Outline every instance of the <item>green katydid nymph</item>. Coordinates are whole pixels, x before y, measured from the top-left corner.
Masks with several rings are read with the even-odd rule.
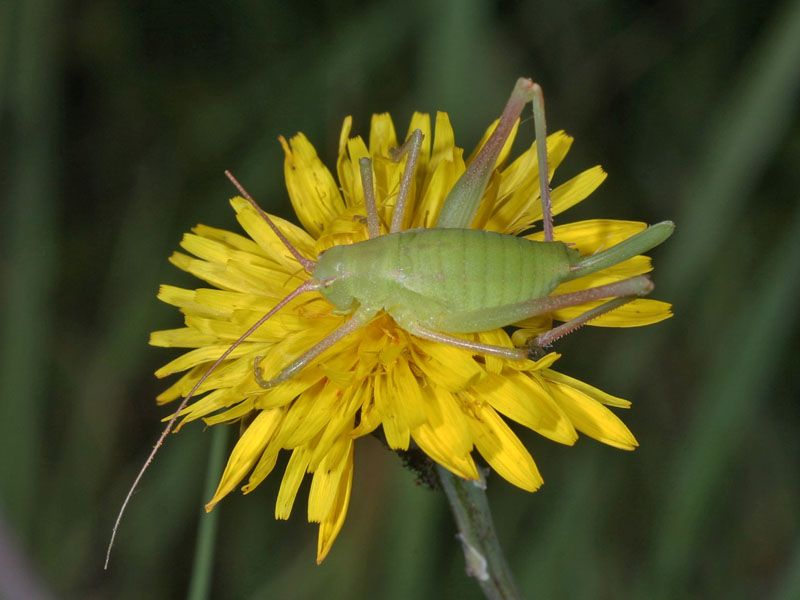
[[[495,130],[449,192],[434,227],[403,230],[404,213],[424,136],[418,129],[391,155],[396,162],[407,156],[387,234],[381,236],[371,161],[365,157],[360,162],[368,240],[329,248],[313,260],[301,254],[230,173],[225,172],[310,277],[247,329],[212,365],[182,400],[133,484],[123,504],[112,533],[112,543],[124,509],[143,474],[184,408],[203,383],[251,334],[298,295],[316,291],[333,306],[336,314],[349,315],[342,325],[266,378],[257,356],[250,376],[265,390],[292,379],[324,352],[384,312],[410,335],[468,350],[472,354],[494,356],[509,360],[523,360],[595,318],[649,293],[654,286],[646,274],[557,296],[551,294],[562,283],[606,269],[657,246],[671,235],[675,225],[667,221],[656,224],[605,250],[586,256],[554,238],[547,157],[544,105],[541,88],[529,79],[518,79]],[[470,228],[504,145],[528,101],[533,105],[545,241],[533,241],[520,237]],[[496,346],[466,339],[457,336],[509,326],[534,316],[602,300],[606,302],[534,338],[522,347]]]
[[[261,387],[269,388],[289,379],[343,337],[365,325],[382,310],[388,312],[398,325],[413,335],[484,354],[518,360],[602,314],[649,293],[654,286],[646,275],[570,294],[548,296],[560,283],[599,271],[659,245],[673,233],[674,224],[667,221],[653,226],[604,251],[585,258],[562,242],[554,241],[548,177],[544,107],[541,88],[529,79],[518,80],[496,130],[448,196],[437,221],[437,228],[400,231],[408,186],[401,184],[389,235],[380,235],[369,160],[362,158],[361,169],[370,239],[350,245],[333,247],[322,254],[316,262],[305,259],[283,238],[284,243],[312,276],[290,296],[317,289],[342,314],[353,314],[345,324],[296,359],[270,380],[263,380],[257,357],[254,376]],[[537,242],[514,236],[467,228],[472,221],[498,155],[524,104],[533,101],[544,222],[545,242]],[[478,332],[506,326],[533,316],[610,297],[607,303],[531,341],[529,348],[508,348],[464,340],[449,334]],[[394,156],[399,159],[405,150],[410,153],[403,181],[412,176],[422,133],[416,130]],[[231,174],[227,174],[243,195],[251,202],[279,236],[279,231]]]

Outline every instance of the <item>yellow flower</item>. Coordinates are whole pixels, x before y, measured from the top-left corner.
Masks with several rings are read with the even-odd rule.
[[[312,473],[307,520],[319,523],[317,562],[324,560],[345,519],[352,485],[355,440],[381,427],[390,448],[404,450],[413,444],[434,460],[462,478],[479,479],[473,449],[500,475],[523,490],[535,491],[543,482],[533,459],[505,420],[512,420],[557,442],[573,445],[579,432],[618,448],[633,449],[637,444],[633,434],[606,406],[627,408],[629,403],[551,369],[559,355],[551,352],[539,360],[508,361],[413,337],[384,313],[335,345],[287,381],[268,390],[257,385],[253,370],[255,356],[268,379],[346,320],[315,291],[292,300],[233,351],[196,391],[201,395],[182,411],[182,424],[199,418],[209,425],[242,421],[247,424],[231,455],[208,510],[246,479],[242,491],[251,492],[273,469],[280,450],[291,450],[276,503],[276,518],[288,519],[304,474]],[[157,399],[164,404],[186,395],[217,358],[267,311],[309,277],[248,202],[238,196],[230,201],[248,237],[199,224],[180,244],[188,254],[174,253],[170,262],[214,287],[191,290],[162,285],[158,298],[181,309],[186,327],[152,333],[152,345],[193,349],[157,371],[158,377],[187,372]],[[302,254],[313,259],[329,247],[367,239],[359,158],[372,159],[381,230],[390,222],[405,161],[393,162],[388,151],[399,144],[391,118],[386,114],[373,116],[368,147],[360,137],[350,138],[351,118],[344,120],[337,164],[338,184],[302,133],[282,143],[285,153],[285,176],[290,197],[303,229],[274,217],[279,228]],[[421,129],[424,140],[406,209],[404,227],[433,227],[445,197],[470,161],[456,145],[448,116],[438,112],[432,132],[430,115],[415,113],[408,130]],[[516,127],[498,159],[472,227],[516,235],[529,230],[541,216],[536,145],[507,165]],[[626,239],[646,226],[640,223],[594,220],[555,227],[555,237],[588,254]],[[641,298],[597,319],[591,324],[622,327],[652,324],[671,315],[668,304]],[[552,190],[554,215],[586,198],[607,176],[596,166]],[[555,294],[618,281],[651,270],[649,259],[639,256],[597,273],[561,285]],[[519,322],[518,341],[549,329],[553,319],[567,320],[585,311],[590,304]],[[552,174],[564,158],[573,140],[559,131],[548,137],[548,158]],[[502,328],[466,336],[484,343],[511,346],[513,341]],[[486,142],[496,123],[490,127],[479,146]]]

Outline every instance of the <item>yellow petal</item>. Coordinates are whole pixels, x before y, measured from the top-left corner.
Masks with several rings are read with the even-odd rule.
[[[229,348],[229,344],[220,345],[203,346],[182,355],[171,361],[156,371],[155,374],[159,379],[175,373],[180,372],[205,363],[210,367],[212,362],[217,360]],[[240,357],[252,352],[251,346],[244,344],[233,350],[229,356],[230,360]],[[213,375],[218,374],[224,367],[220,367]]]
[[[453,130],[447,113],[438,111],[436,115],[432,152],[428,169],[430,172],[434,172],[441,161],[455,162],[456,158],[456,149]]]
[[[327,519],[320,524],[318,537],[317,564],[321,563],[329,552],[344,523],[348,508],[351,494],[353,470],[353,445],[351,445],[344,471],[339,479],[339,487],[333,510]]]
[[[313,237],[317,237],[328,223],[334,219],[344,207],[336,182],[330,172],[320,160],[313,146],[303,134],[299,133],[287,142],[281,135],[279,139],[285,153],[284,170],[287,188],[294,210],[303,226]]]
[[[430,114],[415,112],[413,113],[405,139],[406,141],[417,128],[423,133],[423,139],[417,163],[417,168],[415,172],[415,190],[421,190],[427,173],[431,156],[432,138],[432,132]]]
[[[406,360],[398,359],[391,369],[390,392],[394,397],[394,404],[402,406],[405,420],[410,428],[414,428],[426,421],[425,401],[421,391],[421,383],[414,376]]]
[[[285,470],[276,502],[275,515],[275,519],[289,519],[298,490],[306,471],[311,454],[311,449],[308,445],[294,449]]]
[[[336,442],[345,434],[351,439],[350,433],[353,428],[354,420],[357,412],[362,406],[366,397],[367,390],[372,389],[362,380],[357,386],[352,386],[344,390],[338,400],[339,408],[333,414],[330,421],[325,427],[310,462],[309,469],[313,471],[317,470],[321,462]]]
[[[267,445],[258,462],[253,469],[247,483],[242,487],[242,491],[245,495],[251,492],[271,473],[275,466],[278,455],[281,449],[273,437]]]
[[[534,491],[540,487],[543,480],[531,456],[517,437],[489,405],[475,406],[475,418],[470,418],[469,422],[476,448],[496,472],[511,483],[528,491]]]
[[[309,443],[311,439],[319,434],[326,423],[330,421],[338,406],[338,399],[341,391],[338,386],[324,380],[304,392],[294,401],[283,422],[278,437],[282,446],[286,448],[294,448]]]
[[[459,161],[440,160],[430,175],[426,180],[417,208],[412,220],[412,227],[423,227],[430,228],[435,227],[437,218],[446,197],[456,181],[464,171],[463,162]]]
[[[592,219],[554,226],[554,237],[559,240],[570,243],[584,255],[594,254],[599,251],[607,249],[646,229],[647,224],[642,222],[607,219]],[[540,231],[524,237],[536,241],[544,241],[544,233]]]
[[[455,456],[466,456],[472,451],[473,447],[472,435],[468,421],[456,396],[437,386],[428,385],[423,391],[426,402],[425,406],[428,426],[444,447],[449,449]]]
[[[604,170],[599,166],[595,166],[583,172],[555,188],[551,194],[552,208],[552,214],[557,215],[580,202],[586,198],[600,186],[607,176]]]
[[[638,444],[634,436],[619,418],[601,403],[580,390],[565,384],[550,380],[548,386],[555,399],[569,418],[577,430],[601,442],[621,449],[630,450],[634,449]]]
[[[461,455],[453,453],[452,448],[448,446],[446,440],[441,439],[429,425],[424,424],[413,431],[413,438],[423,452],[436,462],[462,478],[472,480],[479,480],[479,474],[470,453]]]
[[[154,346],[165,347],[201,348],[217,341],[216,336],[205,334],[191,328],[182,328],[178,329],[155,331],[150,334],[149,344]]]
[[[231,390],[223,388],[215,390],[196,400],[182,410],[180,414],[185,417],[181,422],[181,425],[192,421],[218,411],[240,401],[241,398],[231,393]]]
[[[375,376],[374,380],[375,386],[375,407],[379,411],[385,437],[390,448],[408,450],[410,431],[406,415],[402,408],[402,399],[394,396],[388,382],[390,374],[382,373]]]
[[[209,511],[242,480],[259,458],[274,432],[276,427],[280,421],[281,410],[261,411],[238,440],[230,456],[217,489],[212,498],[206,506],[206,510]]]
[[[235,197],[230,200],[231,205],[237,213],[237,221],[247,233],[261,248],[270,261],[278,265],[282,265],[287,268],[289,273],[302,271],[297,262],[283,243],[269,226],[263,217],[242,197]],[[306,257],[313,258],[312,253],[314,245],[313,239],[306,231],[290,222],[273,215],[269,215],[272,222],[296,250]],[[326,218],[328,212],[336,209],[338,205],[318,210],[318,218]],[[309,211],[313,212],[314,203],[310,200],[306,200],[309,205]]]
[[[576,441],[578,436],[568,418],[552,398],[548,390],[542,387],[535,378],[526,373],[517,373],[511,372],[503,375],[491,374],[471,389],[476,400],[482,399],[487,402],[496,410],[513,420],[556,442],[571,445]]]
[[[238,422],[243,418],[251,413],[255,409],[254,404],[252,399],[246,398],[236,405],[225,411],[213,415],[209,417],[203,418],[203,422],[207,425],[228,424]]]
[[[370,125],[369,144],[369,154],[373,156],[388,156],[390,149],[398,146],[397,138],[393,122],[389,113],[384,113],[380,114],[373,114]]]
[[[470,453],[473,447],[472,436],[468,422],[455,397],[446,391],[434,386],[429,386],[423,389],[426,401],[427,422],[414,429],[412,435],[419,446],[428,456],[454,473],[467,479],[478,479],[479,475]]]
[[[506,169],[502,171],[497,196],[497,200],[490,217],[486,219],[484,229],[511,234],[517,234],[532,227],[534,221],[542,218],[541,206],[538,159],[535,141],[529,149],[520,156]],[[550,181],[552,180],[555,170],[566,155],[572,143],[572,138],[561,131],[547,137],[549,172]]]
[[[551,369],[541,370],[541,374],[547,381],[554,381],[576,389],[604,404],[620,408],[630,408],[631,404],[630,401],[611,395],[586,383]]]
[[[232,248],[222,242],[213,239],[190,233],[185,233],[180,243],[180,245],[183,249],[197,257],[212,262],[225,263],[229,260],[238,260],[252,263],[264,266],[268,266],[273,262],[261,256],[247,252],[243,252]]]
[[[442,387],[448,391],[455,392],[465,389],[480,379],[485,373],[472,357],[470,352],[459,348],[419,338],[415,338],[411,348],[414,364],[421,369],[431,382]]]
[[[346,160],[342,160],[339,164],[339,179],[346,208],[361,207],[365,206],[361,175],[359,162],[361,158],[369,158],[369,152],[361,137],[355,137],[348,140],[346,146]]]
[[[504,330],[499,328],[493,330],[477,333],[476,338],[480,343],[510,348],[514,347],[510,337]],[[501,373],[507,361],[503,359],[493,356],[487,355],[483,357],[486,370],[491,373]]]
[[[347,464],[350,459],[353,440],[347,437],[340,437],[333,449],[327,454],[313,474],[308,503],[308,521],[321,523],[328,519],[334,508],[340,486],[340,481],[346,469]]]
[[[222,317],[227,316],[228,312],[214,309],[204,305],[196,298],[200,290],[190,290],[163,284],[159,288],[158,299],[168,304],[179,307],[186,314],[199,314],[207,316],[218,316]],[[214,290],[223,293],[222,290]]]
[[[206,261],[192,258],[180,252],[174,252],[169,258],[169,262],[181,269],[210,284],[222,289],[239,291],[249,293],[257,293],[260,287],[251,282],[237,277],[232,277],[227,271],[226,265],[222,264],[210,263]]]
[[[185,373],[175,382],[157,396],[155,401],[160,405],[173,401],[180,397],[185,396],[201,376],[204,372],[198,367]]]
[[[305,369],[288,380],[266,391],[259,387],[252,375],[248,376],[245,382],[239,384],[235,389],[243,396],[255,395],[255,406],[260,409],[268,409],[288,405],[314,385],[318,384],[323,379],[324,375],[319,369]]]
[[[517,191],[525,188],[538,198],[539,190],[539,170],[537,149],[535,139],[528,149],[518,157],[506,168],[501,171],[502,183],[500,189],[500,197],[504,201]],[[547,136],[548,162],[551,167],[551,179],[556,166],[563,160],[572,144],[573,138],[561,130]]]
[[[597,318],[589,322],[589,326],[612,327],[636,327],[653,324],[672,317],[671,304],[655,300],[639,298]],[[600,301],[560,310],[553,312],[553,318],[565,322],[582,314],[588,310],[606,301]]]
[[[375,405],[374,382],[374,378],[369,378],[364,381],[366,387],[360,415],[360,423],[350,432],[350,436],[354,439],[368,434],[375,430],[381,423],[381,414]]]

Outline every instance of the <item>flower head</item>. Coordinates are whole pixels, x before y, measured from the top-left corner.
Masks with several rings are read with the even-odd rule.
[[[316,292],[295,298],[240,344],[197,390],[198,397],[182,411],[182,423],[199,419],[210,425],[243,421],[248,423],[236,445],[208,510],[239,485],[246,494],[272,472],[281,449],[291,451],[276,503],[276,518],[288,518],[304,475],[313,474],[308,503],[308,520],[320,524],[317,561],[323,560],[344,523],[351,491],[355,440],[381,427],[389,447],[400,450],[416,447],[455,474],[470,479],[480,479],[475,450],[499,475],[524,490],[535,491],[543,481],[533,459],[506,421],[511,420],[557,442],[572,445],[580,432],[612,446],[632,450],[637,444],[633,435],[608,407],[627,408],[629,403],[552,369],[559,355],[552,352],[537,360],[506,360],[411,336],[384,313],[334,345],[290,379],[267,390],[258,385],[252,369],[257,356],[264,374],[272,376],[347,320]],[[265,313],[309,277],[249,203],[238,196],[230,201],[247,236],[200,225],[185,237],[170,262],[213,286],[194,290],[162,285],[158,298],[181,309],[186,327],[152,333],[151,344],[192,349],[157,371],[159,377],[186,372],[157,399],[165,403],[186,395],[217,358]],[[302,228],[273,217],[279,229],[304,256],[315,257],[327,249],[367,239],[364,193],[358,160],[366,157],[372,160],[379,220],[383,233],[391,220],[406,159],[394,161],[390,152],[398,143],[392,119],[386,114],[373,116],[368,142],[350,135],[352,119],[345,119],[340,139],[335,179],[303,134],[283,140],[287,189]],[[424,136],[406,207],[403,228],[434,227],[443,202],[472,159],[456,146],[448,114],[439,112],[432,127],[429,115],[414,113],[408,132],[420,129]],[[513,235],[529,232],[541,217],[536,147],[532,146],[513,161],[508,160],[516,125],[492,172],[472,227]],[[587,255],[625,239],[645,228],[641,223],[595,220],[557,226],[554,237]],[[510,347],[550,328],[553,320],[568,320],[592,307],[585,304],[522,321],[512,336],[502,328],[463,336],[484,343]],[[593,321],[593,325],[624,327],[653,323],[670,316],[669,304],[640,298]],[[553,189],[553,214],[558,214],[591,195],[607,175],[595,166]],[[650,270],[649,258],[637,256],[612,267],[561,285],[555,293],[574,291],[632,277]],[[551,175],[565,157],[573,139],[559,131],[548,137],[548,159]],[[485,144],[497,122],[489,128],[478,148]],[[527,238],[542,239],[539,232]]]

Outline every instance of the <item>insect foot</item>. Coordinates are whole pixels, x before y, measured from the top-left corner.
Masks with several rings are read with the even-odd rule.
[[[254,360],[254,377],[256,381],[259,386],[265,389],[269,389],[275,386],[278,383],[273,380],[270,381],[263,379],[262,375],[263,369],[259,365],[259,363],[263,357],[261,356],[256,356]]]

